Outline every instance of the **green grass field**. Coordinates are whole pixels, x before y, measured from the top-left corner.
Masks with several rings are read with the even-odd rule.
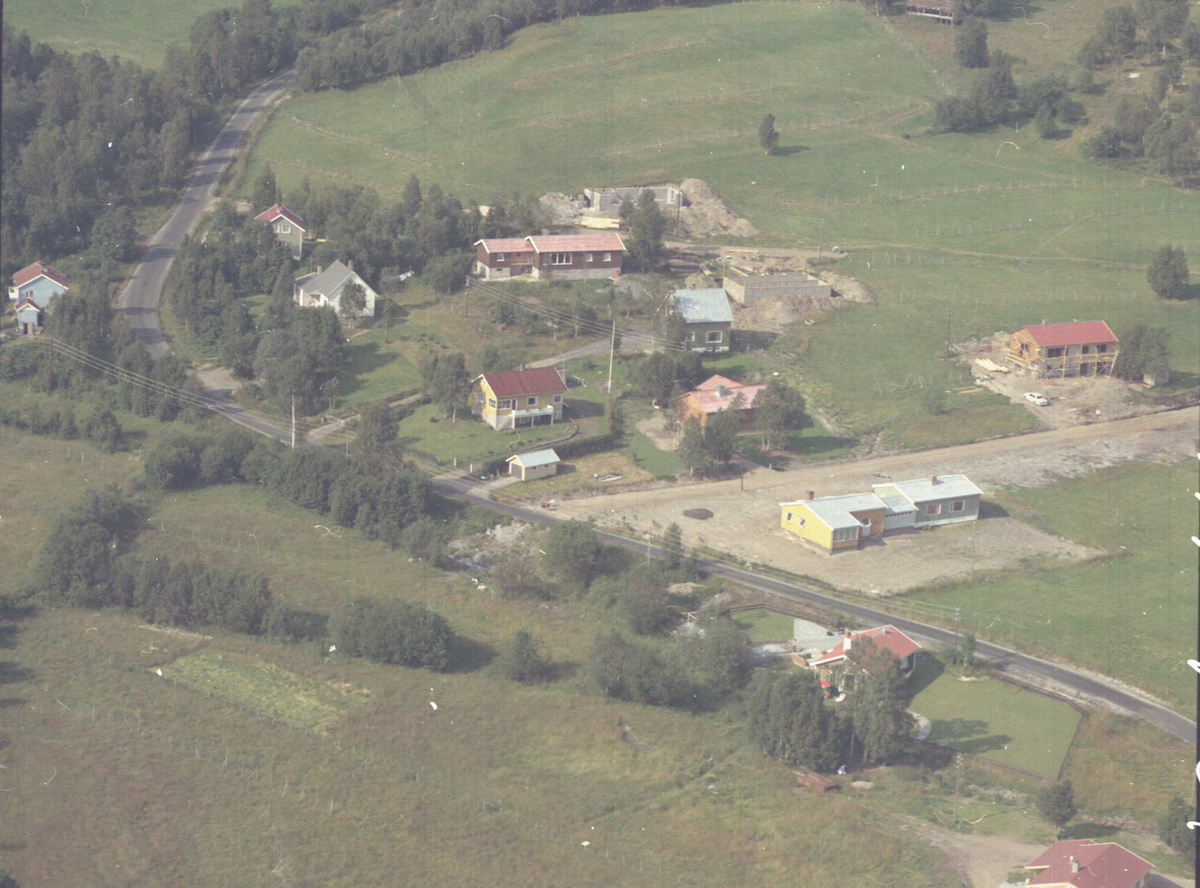
[[[927,741],[1055,779],[1066,757],[1080,719],[1080,713],[1064,703],[993,678],[973,681],[959,681],[956,674],[948,671],[938,674],[942,666],[926,656],[921,658],[912,679],[916,686],[923,686],[911,702],[911,709],[929,719],[933,725]]]
[[[1118,678],[1150,691],[1186,713],[1194,704],[1194,677],[1185,662],[1194,652],[1196,616],[1196,559],[1183,543],[1194,533],[1195,502],[1192,496],[1196,469],[1191,462],[1177,465],[1132,464],[1049,486],[1005,492],[994,497],[1010,515],[1050,532],[1108,551],[1111,557],[1068,566],[1025,570],[969,585],[919,594],[920,598],[978,615],[979,636],[1063,659]]]
[[[950,30],[931,23],[901,21],[904,37],[893,36],[856,4],[741,3],[727,6],[575,19],[525,29],[502,51],[348,91],[297,96],[275,115],[254,150],[258,164],[269,159],[285,192],[306,176],[314,183],[367,184],[394,198],[411,172],[481,204],[502,193],[578,192],[592,185],[703,179],[763,231],[756,243],[839,246],[854,255],[837,270],[864,280],[877,298],[780,338],[762,361],[800,384],[807,397],[833,415],[842,434],[856,436],[885,429],[891,446],[925,446],[1023,430],[1031,425],[1028,411],[984,397],[961,399],[952,413],[927,417],[921,397],[926,386],[969,383],[966,367],[944,359],[947,309],[953,342],[1045,320],[1106,318],[1120,336],[1137,322],[1171,327],[1174,386],[1185,389],[1200,380],[1200,299],[1168,306],[1149,294],[1143,270],[1153,250],[1167,241],[1185,245],[1193,267],[1200,265],[1200,199],[1152,179],[1083,162],[1071,140],[1041,141],[1031,127],[969,135],[925,136],[942,89],[910,49],[916,40],[941,65]],[[1019,18],[990,25],[991,44],[1019,55],[1018,81],[1050,70],[1088,35],[1096,10],[1080,26],[1061,3],[1036,12],[1052,26],[1052,39]],[[776,115],[784,146],[803,150],[766,158],[756,145],[755,127],[767,112]],[[622,102],[614,99],[611,75],[617,58]]]
[[[78,2],[63,0],[9,0],[4,6],[4,24],[27,31],[33,40],[47,42],[54,50],[75,53],[95,51],[106,57],[118,55],[145,68],[156,68],[161,65],[167,45],[176,44],[187,47],[189,31],[197,17],[205,12],[241,5],[230,0],[194,0],[188,3],[157,0],[89,0]],[[296,0],[273,0],[276,6],[290,5]]]
[[[735,616],[735,623],[747,632],[751,642],[756,643],[784,641],[793,638],[793,618],[764,608],[758,608],[752,610],[738,611]]]

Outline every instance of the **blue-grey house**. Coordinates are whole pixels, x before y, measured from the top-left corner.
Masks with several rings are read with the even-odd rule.
[[[731,339],[732,315],[728,298],[723,287],[702,289],[677,289],[673,295],[675,310],[684,320],[688,331],[686,345],[694,351],[705,352],[729,352]]]
[[[65,276],[53,267],[38,261],[16,272],[13,277],[13,285],[9,289],[9,299],[18,303],[16,307],[18,328],[22,333],[31,333],[40,328],[44,319],[44,313],[53,297],[63,294],[69,290]]]

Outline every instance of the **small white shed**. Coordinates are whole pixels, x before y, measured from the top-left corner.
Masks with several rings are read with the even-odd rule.
[[[540,450],[515,455],[507,459],[510,475],[517,476],[522,482],[556,475],[560,459],[553,449],[548,448]]]

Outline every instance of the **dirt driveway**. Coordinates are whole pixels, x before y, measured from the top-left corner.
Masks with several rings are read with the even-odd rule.
[[[1036,530],[986,505],[988,492],[1004,486],[1036,487],[1133,460],[1178,461],[1196,453],[1200,409],[1192,408],[1119,421],[858,461],[810,464],[780,473],[758,468],[744,478],[744,491],[737,480],[637,491],[561,502],[563,516],[593,520],[604,526],[628,527],[641,532],[659,533],[672,521],[681,525],[685,545],[704,545],[734,554],[737,558],[767,563],[840,586],[883,594],[970,572],[972,559],[976,570],[1020,565],[1023,559],[1080,559],[1098,554],[1076,544]],[[870,489],[871,483],[963,472],[984,490],[984,518],[973,524],[946,527],[920,534],[897,534],[862,549],[829,557],[779,530],[779,502],[802,498],[807,489],[826,496]],[[683,516],[684,509],[708,508],[714,517],[700,521]]]

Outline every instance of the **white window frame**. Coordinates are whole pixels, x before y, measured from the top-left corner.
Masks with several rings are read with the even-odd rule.
[[[965,511],[965,500],[958,500],[956,501],[951,501],[949,505],[949,512],[953,513]]]
[[[605,252],[603,256],[603,262],[612,262],[612,256],[611,252]]]
[[[860,530],[858,526],[842,528],[833,528],[831,541],[835,543],[848,541],[858,539]]]
[[[806,524],[806,519],[802,518],[798,519],[798,525],[800,528],[804,528]]]
[[[526,406],[537,406],[538,402],[538,396],[528,396],[526,402]]]
[[[941,513],[941,503],[928,503],[925,508],[925,512],[926,516],[935,516]]]
[[[558,404],[562,403],[562,394],[554,394],[552,400],[553,404]]]
[[[706,342],[709,344],[719,343],[723,341],[724,336],[722,330],[709,330],[706,335]]]
[[[291,225],[287,223],[276,223],[275,230],[276,233],[280,233],[287,234],[291,233]]]
[[[513,399],[500,399],[497,405],[497,409],[513,409],[514,405]]]
[[[506,260],[506,254],[502,252],[497,252],[499,253],[494,254],[495,260],[499,262],[502,262]]]
[[[783,519],[787,522],[793,522],[793,512],[786,512]]]
[[[585,252],[585,263],[592,263],[594,260],[594,252]]]
[[[565,265],[571,265],[573,261],[571,252],[563,252],[561,253],[550,253],[549,256],[551,265],[556,265],[560,266]]]
[[[488,407],[493,409],[497,409],[497,399],[490,397],[487,400]]]

